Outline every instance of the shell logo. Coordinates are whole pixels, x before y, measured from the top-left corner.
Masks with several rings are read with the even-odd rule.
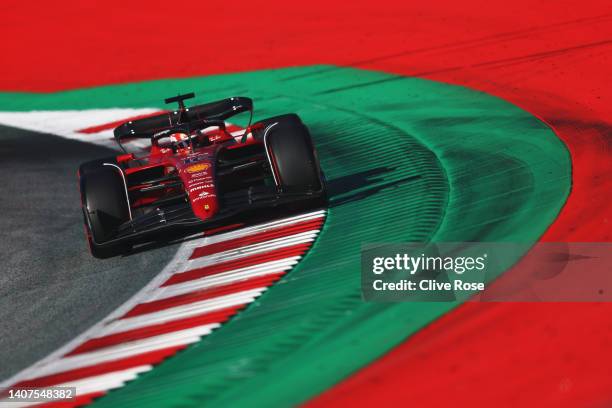
[[[186,168],[185,170],[186,172],[191,174],[199,172],[208,170],[210,166],[208,163],[201,163],[193,165],[192,165]]]

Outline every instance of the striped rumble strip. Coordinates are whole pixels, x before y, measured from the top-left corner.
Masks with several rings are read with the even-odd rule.
[[[39,403],[39,407],[66,407],[84,405],[112,389],[121,387],[129,381],[210,333],[259,296],[271,285],[296,265],[315,239],[321,228],[326,214],[325,210],[319,210],[261,224],[203,237],[184,243],[168,266],[148,285],[112,314],[59,350],[13,377],[1,386],[45,388],[51,386],[76,387],[78,396],[74,400]],[[30,406],[37,403],[11,403],[9,407]],[[1,399],[1,405],[9,400]]]

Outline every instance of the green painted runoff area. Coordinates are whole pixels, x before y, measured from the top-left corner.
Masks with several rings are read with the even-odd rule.
[[[0,110],[43,110],[127,107],[163,107],[162,98],[195,90],[198,103],[241,94],[255,99],[255,119],[296,111],[311,129],[329,185],[331,199],[327,221],[314,246],[298,266],[250,306],[199,343],[188,348],[128,385],[98,400],[96,405],[112,407],[169,406],[284,406],[297,404],[323,391],[380,356],[435,319],[457,306],[457,302],[423,303],[365,303],[360,296],[360,249],[362,243],[425,241],[449,242],[470,241],[534,243],[558,214],[570,191],[571,167],[569,154],[554,132],[530,114],[498,98],[461,87],[377,72],[329,66],[313,66],[194,78],[165,80],[94,88],[51,94],[0,93]]]

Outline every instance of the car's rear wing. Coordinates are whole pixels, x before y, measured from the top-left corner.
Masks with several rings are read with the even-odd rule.
[[[246,97],[232,97],[223,100],[189,107],[182,112],[178,110],[166,112],[158,115],[126,122],[114,129],[114,136],[117,141],[127,138],[150,138],[156,133],[177,126],[180,118],[181,124],[187,124],[191,122],[206,120],[225,120],[237,114],[248,111],[252,111],[253,103],[251,99]]]

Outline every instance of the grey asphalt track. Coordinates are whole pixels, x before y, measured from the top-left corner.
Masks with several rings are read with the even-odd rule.
[[[159,273],[176,252],[177,244],[108,260],[99,260],[90,256],[84,237],[76,173],[79,164],[84,161],[113,155],[112,151],[106,148],[54,136],[0,126],[0,175],[1,179],[0,208],[0,382],[60,347],[110,313]]]

